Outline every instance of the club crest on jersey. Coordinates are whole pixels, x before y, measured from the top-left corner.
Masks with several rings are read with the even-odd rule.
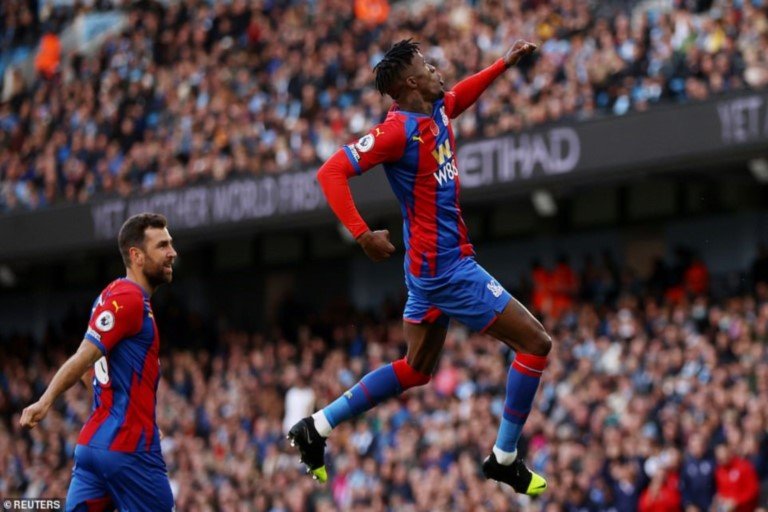
[[[486,285],[489,290],[493,295],[493,296],[497,298],[501,296],[504,290],[502,286],[494,279],[493,279]]]
[[[98,330],[102,332],[106,332],[110,331],[114,327],[115,321],[115,317],[111,311],[104,311],[100,313],[95,322],[95,325]]]
[[[373,148],[375,141],[374,134],[367,134],[359,139],[355,146],[360,153],[365,153],[369,151]]]

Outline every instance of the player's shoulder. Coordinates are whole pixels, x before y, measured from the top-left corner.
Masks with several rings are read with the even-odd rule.
[[[401,112],[397,110],[390,110],[384,120],[373,128],[375,132],[376,128],[382,129],[390,129],[396,132],[402,132],[405,130],[406,118],[407,116]]]
[[[405,112],[395,109],[389,111],[385,119],[378,125],[374,128],[373,133],[383,134],[389,132],[393,138],[402,139],[403,141],[408,140],[413,132],[418,130],[418,124],[414,117]]]
[[[127,304],[136,305],[143,304],[146,294],[138,284],[124,278],[120,278],[111,282],[102,292],[100,296],[102,301],[116,300],[119,298]]]
[[[406,139],[404,122],[395,112],[390,111],[385,119],[381,122],[372,127],[369,131],[354,143],[347,146],[354,154],[357,160],[363,154],[375,149],[378,151],[392,151],[396,148],[404,145]]]

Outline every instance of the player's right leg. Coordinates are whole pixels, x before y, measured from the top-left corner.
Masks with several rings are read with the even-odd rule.
[[[162,454],[158,451],[125,453],[104,450],[101,455],[100,464],[110,491],[119,510],[128,510],[132,512],[172,512],[174,508],[173,497],[165,463]]]
[[[426,384],[430,380],[444,343],[447,330],[444,318],[439,313],[426,316],[425,321],[420,323],[412,318],[404,320],[404,335],[409,348],[406,357],[381,367],[367,374],[354,386],[323,409],[308,417],[301,420],[289,430],[287,437],[300,452],[302,461],[314,478],[322,482],[327,480],[324,456],[326,439],[334,428],[341,423],[361,414],[387,399],[400,394],[410,388]]]
[[[104,480],[94,466],[94,462],[90,448],[78,445],[75,450],[75,462],[72,479],[67,493],[65,509],[68,512],[102,512],[114,510],[114,504]]]

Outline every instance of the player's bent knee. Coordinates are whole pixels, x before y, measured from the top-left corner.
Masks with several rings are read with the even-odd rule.
[[[431,379],[431,375],[422,373],[412,367],[405,358],[392,362],[393,369],[402,389],[405,390],[410,388],[427,384]]]
[[[536,351],[534,353],[541,356],[547,356],[551,350],[552,346],[552,340],[550,335],[546,331],[542,329],[537,337],[536,348],[535,346]]]
[[[546,331],[542,331],[539,342],[539,347],[540,351],[539,355],[545,356],[548,355],[550,350],[552,350],[552,338]]]

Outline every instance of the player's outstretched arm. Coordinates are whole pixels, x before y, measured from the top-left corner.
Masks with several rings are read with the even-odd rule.
[[[479,97],[491,84],[494,80],[510,67],[517,64],[522,58],[533,53],[538,48],[535,44],[522,40],[517,40],[503,57],[487,68],[457,83],[446,95],[446,105],[447,115],[451,118],[455,118],[477,101]]]
[[[83,340],[77,352],[64,363],[61,368],[57,371],[48,387],[39,400],[23,410],[20,422],[21,426],[31,428],[35,427],[46,415],[51,406],[60,395],[79,381],[85,372],[103,355],[99,348],[89,341]]]
[[[507,52],[503,58],[507,68],[515,65],[524,57],[533,53],[537,48],[536,44],[522,40],[517,40]]]

